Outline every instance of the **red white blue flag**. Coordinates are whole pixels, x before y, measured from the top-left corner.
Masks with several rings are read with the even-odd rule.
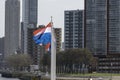
[[[51,28],[52,26],[51,22],[44,28],[42,28],[37,30],[33,32],[33,36],[34,34],[33,38],[36,43],[37,44],[41,45],[45,45],[45,47],[47,51],[51,49],[48,48],[50,48],[51,42]]]

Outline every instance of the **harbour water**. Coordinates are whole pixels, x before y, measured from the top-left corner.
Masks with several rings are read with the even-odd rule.
[[[1,77],[1,73],[0,75],[0,80],[19,80],[21,79],[13,78],[5,78]]]

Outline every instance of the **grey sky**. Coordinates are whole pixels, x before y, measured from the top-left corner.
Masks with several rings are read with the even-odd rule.
[[[64,10],[75,10],[80,9],[80,10],[84,8],[84,0],[38,0],[38,25],[41,24],[48,25],[46,24],[50,21],[50,17],[53,16],[54,27],[59,27],[63,29],[64,25]],[[4,21],[5,15],[4,17],[5,12],[4,14],[5,10],[4,12],[5,8],[5,0],[0,0],[0,25],[1,23],[0,28],[0,37],[4,36],[4,25],[5,21],[4,23],[5,19]]]

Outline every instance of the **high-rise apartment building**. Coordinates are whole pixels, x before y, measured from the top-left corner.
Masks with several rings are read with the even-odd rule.
[[[85,39],[84,37],[85,41],[84,40],[85,44],[85,47],[91,51],[94,55],[106,55],[107,53],[107,24],[108,26],[107,20],[107,16],[108,18],[107,13],[107,0],[85,0]]]
[[[84,11],[82,10],[68,10],[64,12],[64,21],[65,19],[64,24],[64,37],[65,45],[65,49],[76,48],[84,48],[84,26],[83,28],[84,22],[84,18],[83,20],[84,16]]]
[[[84,21],[85,25],[84,29],[85,35],[84,40],[85,38],[84,45],[85,43],[85,48],[89,49],[93,54],[99,57],[99,67],[98,69],[103,72],[108,71],[110,72],[111,69],[113,69],[113,72],[120,72],[119,69],[120,62],[119,64],[120,59],[119,55],[120,55],[120,23],[120,0],[85,0],[85,17]]]
[[[22,3],[22,27],[21,25],[22,29],[21,27],[22,31],[21,39],[22,41],[22,46],[21,44],[22,48],[22,52],[25,53],[30,54],[33,52],[35,51],[31,51],[33,49],[29,49],[33,47],[32,43],[33,45],[32,32],[31,30],[37,27],[37,14],[38,0],[23,0]],[[32,52],[30,53],[28,52]]]
[[[55,35],[56,39],[56,52],[59,52],[61,49],[61,42],[62,38],[61,40],[62,35],[62,31],[61,28],[54,28]]]
[[[17,50],[19,47],[19,36],[20,22],[20,1],[18,0],[6,0],[5,3],[5,47],[4,45],[5,53],[5,57],[11,54],[14,54]]]
[[[116,1],[112,0],[85,0],[85,47],[91,50],[94,55],[99,55],[116,54],[120,54],[120,26],[119,28],[120,20],[120,0],[114,0]]]

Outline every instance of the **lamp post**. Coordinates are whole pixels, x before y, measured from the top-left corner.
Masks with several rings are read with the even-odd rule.
[[[0,53],[0,64],[2,64],[2,53]],[[2,67],[1,65],[0,68]]]
[[[111,75],[110,80],[112,80],[112,68],[113,64],[111,62]]]

